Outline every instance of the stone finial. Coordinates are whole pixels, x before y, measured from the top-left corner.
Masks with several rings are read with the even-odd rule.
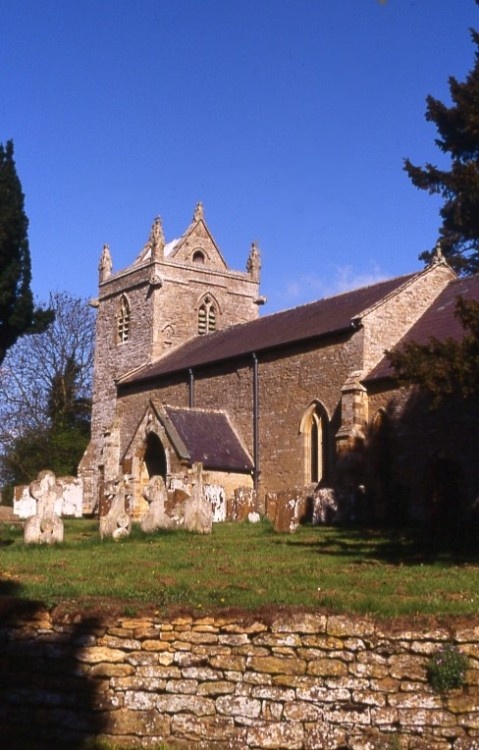
[[[441,242],[442,241],[438,240],[435,247],[435,250],[432,257],[432,265],[436,265],[446,260],[442,250]]]
[[[251,248],[249,256],[247,261],[246,268],[247,270],[255,281],[259,281],[261,265],[261,260],[259,247],[257,246],[256,242],[252,242]]]
[[[99,272],[99,277],[100,283],[104,282],[110,277],[112,270],[112,260],[108,243],[104,244],[98,268]]]
[[[200,220],[204,219],[203,203],[200,200],[196,205],[193,216],[193,221],[196,222]]]
[[[158,215],[154,220],[151,230],[148,243],[151,250],[151,260],[157,260],[163,257],[163,252],[165,245],[165,241],[161,219]]]

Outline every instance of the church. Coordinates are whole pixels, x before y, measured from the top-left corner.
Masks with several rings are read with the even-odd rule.
[[[334,488],[339,497],[352,497],[359,487],[368,499],[370,519],[425,518],[434,512],[470,507],[479,493],[477,462],[478,415],[456,402],[432,411],[427,399],[413,388],[399,387],[384,352],[411,340],[424,343],[431,337],[462,336],[462,329],[454,314],[456,298],[479,299],[479,277],[458,278],[438,252],[432,265],[413,273],[269,315],[261,315],[260,250],[254,242],[247,255],[244,272],[230,269],[205,220],[202,203],[197,204],[189,227],[180,238],[166,243],[160,218],[154,221],[147,243],[130,266],[114,272],[109,246],[104,246],[99,265],[99,295],[92,303],[97,309],[91,440],[77,472],[83,481],[85,512],[102,512],[105,483],[120,476],[128,477],[130,513],[139,520],[147,509],[142,493],[151,476],[161,475],[169,489],[189,484],[200,466],[204,483],[221,488],[228,503],[240,492],[249,492],[258,511],[264,513],[268,496],[309,491],[318,486]]]

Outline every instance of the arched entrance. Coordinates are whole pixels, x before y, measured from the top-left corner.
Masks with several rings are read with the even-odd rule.
[[[155,475],[162,476],[166,481],[167,469],[167,462],[165,450],[159,437],[155,433],[151,432],[147,434],[146,447],[144,457],[144,463],[148,477],[149,478]]]

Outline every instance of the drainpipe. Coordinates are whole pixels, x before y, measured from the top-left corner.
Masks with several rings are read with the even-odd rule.
[[[193,369],[189,368],[188,372],[189,376],[189,408],[194,408],[194,376]]]
[[[259,380],[258,359],[255,353],[252,353],[253,363],[253,457],[254,465],[253,474],[254,488],[257,492],[259,483],[260,469],[259,433]]]

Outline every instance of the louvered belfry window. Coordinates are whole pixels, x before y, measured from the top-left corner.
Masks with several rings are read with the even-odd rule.
[[[119,314],[118,319],[118,339],[119,343],[123,343],[129,340],[130,334],[130,307],[127,298],[123,295],[121,299]]]
[[[210,297],[206,297],[200,307],[198,314],[198,334],[203,335],[216,330],[216,311],[215,306]]]

